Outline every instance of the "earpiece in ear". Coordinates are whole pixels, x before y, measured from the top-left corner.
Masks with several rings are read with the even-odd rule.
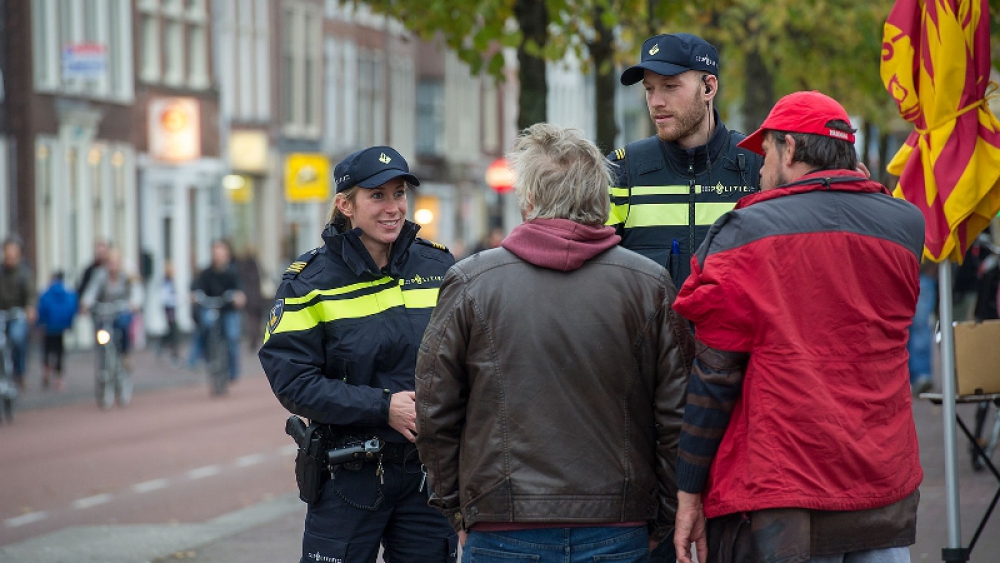
[[[702,75],[702,80],[705,86],[705,94],[707,94],[711,93],[711,88],[707,83],[707,75]]]

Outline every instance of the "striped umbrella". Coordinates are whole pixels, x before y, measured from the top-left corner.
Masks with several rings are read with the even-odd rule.
[[[990,83],[989,15],[987,0],[897,0],[884,26],[881,77],[889,93],[899,106],[900,115],[915,128],[888,166],[888,171],[901,177],[894,195],[918,205],[926,220],[925,257],[937,262],[949,258],[960,263],[969,246],[1000,209],[1000,124],[985,102],[997,87]]]

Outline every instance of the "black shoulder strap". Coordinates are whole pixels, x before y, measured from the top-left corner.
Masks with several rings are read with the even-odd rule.
[[[666,164],[659,138],[654,136],[628,144],[625,149],[627,171],[630,186],[643,174],[664,168]]]

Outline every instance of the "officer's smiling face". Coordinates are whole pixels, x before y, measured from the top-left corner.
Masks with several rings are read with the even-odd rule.
[[[402,178],[396,178],[376,188],[371,189],[363,188],[359,190],[353,204],[345,215],[349,217],[354,228],[360,228],[363,232],[361,239],[368,249],[393,243],[399,236],[407,210],[406,185]]]

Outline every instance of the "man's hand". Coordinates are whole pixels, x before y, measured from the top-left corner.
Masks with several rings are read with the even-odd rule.
[[[243,291],[236,290],[233,295],[233,304],[236,309],[241,309],[245,306],[246,302],[246,295]]]
[[[692,563],[691,543],[696,544],[698,562],[706,562],[707,555],[706,523],[702,506],[701,495],[678,491],[678,507],[675,526],[674,544],[678,561],[682,563]]]
[[[416,426],[415,391],[402,391],[393,394],[390,398],[388,421],[389,426],[396,430],[411,442],[415,442],[416,434],[417,430]]]
[[[458,532],[458,539],[459,543],[463,548],[468,538],[468,532],[467,532],[463,530]]]

